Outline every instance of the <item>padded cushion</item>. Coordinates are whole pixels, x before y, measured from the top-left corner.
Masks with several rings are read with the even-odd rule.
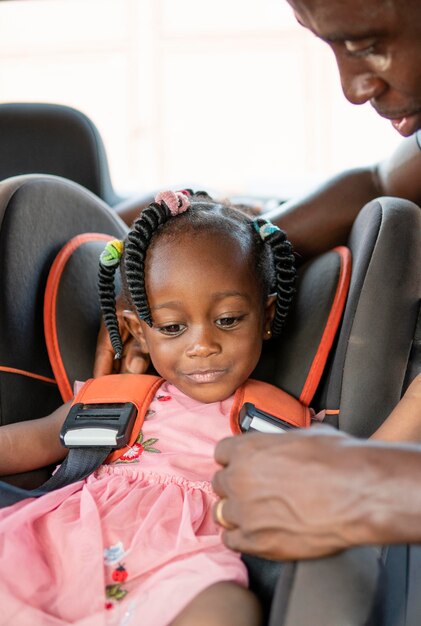
[[[111,184],[107,159],[103,142],[96,127],[88,117],[76,109],[62,105],[38,103],[8,103],[0,105],[0,181],[18,175],[35,173],[57,175],[74,181],[93,192],[109,204],[113,206],[122,199],[115,194]]]
[[[80,233],[94,230],[123,238],[128,228],[107,206],[94,195],[73,182],[50,176],[22,176],[0,183],[0,292],[2,296],[0,300],[0,424],[38,417],[47,414],[61,403],[45,345],[43,323],[43,301],[48,271],[57,253],[70,238]],[[37,375],[44,378],[31,378],[25,375],[1,371],[1,366]]]
[[[62,397],[65,402],[73,398],[73,385],[76,380],[86,380],[92,376],[95,352],[101,314],[97,291],[98,261],[106,241],[111,240],[110,236],[97,233],[86,233],[71,239],[60,251],[51,267],[47,282],[44,304],[44,325],[46,342],[51,365]]]
[[[270,382],[289,392],[308,406],[317,388],[339,325],[345,303],[351,271],[350,252],[345,248],[337,248],[308,264],[301,272],[295,301],[289,320],[281,338],[266,343],[267,347],[253,376]],[[63,397],[69,399],[74,381],[88,378],[92,372],[100,314],[96,288],[99,254],[103,247],[96,234],[86,234],[68,242],[59,253],[51,269],[46,296],[46,325],[51,361],[56,372],[60,372],[59,381]]]
[[[399,199],[384,197],[370,202],[360,213],[354,225],[349,242],[353,258],[353,270],[348,299],[338,343],[331,366],[331,371],[325,386],[325,406],[329,409],[340,408],[339,428],[360,437],[368,437],[377,429],[398,402],[408,381],[406,374],[409,357],[415,336],[415,331],[421,296],[421,209],[413,203]],[[413,363],[412,376],[418,369]]]
[[[340,323],[347,295],[351,271],[351,260],[349,250],[340,246],[309,262],[299,270],[296,295],[287,321],[280,337],[264,343],[262,357],[253,375],[280,387],[301,400],[306,405],[310,404],[319,384]]]
[[[269,626],[379,626],[381,622],[377,597],[377,589],[383,573],[379,550],[371,546],[362,546],[333,556],[305,561],[285,563],[281,571],[273,602]]]

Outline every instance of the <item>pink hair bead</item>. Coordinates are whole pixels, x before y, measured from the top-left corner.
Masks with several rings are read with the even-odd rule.
[[[164,191],[157,194],[154,201],[160,204],[163,200],[168,207],[172,216],[175,216],[185,211],[189,208],[190,204],[189,197],[184,192],[180,191]]]

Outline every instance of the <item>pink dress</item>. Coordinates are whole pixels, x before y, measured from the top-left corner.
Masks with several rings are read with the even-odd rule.
[[[61,626],[71,624],[82,626],[165,626],[202,590],[219,581],[232,580],[247,585],[247,573],[239,555],[225,548],[220,539],[220,530],[211,517],[215,497],[210,482],[217,466],[212,456],[216,442],[230,434],[229,417],[232,399],[210,404],[202,404],[186,396],[170,384],[164,382],[151,404],[137,444],[116,463],[103,466],[87,479],[37,499],[30,499],[0,511],[0,624],[18,626]]]

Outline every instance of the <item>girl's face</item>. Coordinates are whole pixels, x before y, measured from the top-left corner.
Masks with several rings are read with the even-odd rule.
[[[127,323],[144,350],[149,353],[153,364],[158,373],[190,397],[206,403],[220,401],[230,396],[249,376],[257,364],[261,352],[262,340],[269,329],[274,313],[274,297],[270,297],[266,303],[262,302],[262,294],[246,255],[237,241],[229,236],[215,233],[200,233],[193,236],[189,234],[174,241],[161,240],[147,252],[146,267],[146,288],[153,321],[152,328],[132,313],[126,315]]]

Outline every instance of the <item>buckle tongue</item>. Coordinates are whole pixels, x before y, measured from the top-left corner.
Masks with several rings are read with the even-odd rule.
[[[60,441],[66,448],[81,447],[111,447],[117,449],[124,447],[128,444],[137,413],[136,406],[132,403],[92,404],[77,403],[72,406],[60,432]]]

